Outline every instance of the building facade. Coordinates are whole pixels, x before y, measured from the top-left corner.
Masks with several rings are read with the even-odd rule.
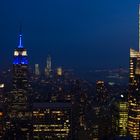
[[[130,70],[129,81],[130,79],[129,84],[129,90],[128,101],[129,105],[128,116],[128,129],[129,133],[132,137],[134,139],[139,139],[140,137],[140,52],[136,51],[132,49],[130,49]]]
[[[56,102],[54,103],[37,103],[33,104],[33,139],[38,140],[42,139],[45,140],[67,140],[72,139],[72,129],[71,122],[72,124],[71,108],[71,104],[69,103]]]

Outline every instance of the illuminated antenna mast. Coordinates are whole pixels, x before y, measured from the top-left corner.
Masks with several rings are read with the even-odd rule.
[[[22,41],[22,25],[20,23],[19,36],[19,43],[18,48],[23,48]]]

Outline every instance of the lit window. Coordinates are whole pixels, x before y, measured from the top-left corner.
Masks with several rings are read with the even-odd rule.
[[[0,116],[4,115],[2,114],[4,113],[0,112]]]
[[[22,54],[22,56],[27,56],[27,51],[23,51]]]
[[[14,56],[18,56],[19,54],[19,52],[18,51],[14,51]]]

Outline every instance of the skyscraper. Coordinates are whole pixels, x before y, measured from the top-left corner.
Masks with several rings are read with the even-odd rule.
[[[18,47],[14,50],[14,54],[13,69],[13,88],[16,89],[22,89],[27,90],[28,86],[28,67],[27,52],[25,48],[23,46],[22,39],[22,35],[20,30],[19,38],[19,42]]]
[[[134,140],[135,139],[139,139],[140,137],[140,52],[132,49],[130,49],[130,66],[129,83],[129,89],[128,102],[129,106],[128,115],[128,131]],[[140,7],[139,9],[139,30],[140,28]],[[139,49],[140,47],[140,29],[139,31]]]
[[[118,96],[116,96],[116,98],[114,102],[111,107],[112,109],[111,108],[112,112],[111,116],[112,118],[112,129],[113,135],[116,135],[114,136],[125,138],[127,135],[127,130],[128,114],[128,109],[127,94],[125,93],[123,94],[122,94]]]
[[[129,92],[128,101],[129,105],[128,124],[128,130],[130,134],[131,136],[132,134],[133,139],[138,139],[140,136],[140,66],[139,68],[140,60],[140,52],[136,51],[132,49],[130,49],[130,73],[129,78],[130,76],[129,81],[130,79],[129,84]]]
[[[108,97],[107,90],[105,86],[105,85],[104,81],[99,80],[99,81],[96,82],[96,94],[98,103],[101,104],[106,102]]]
[[[31,136],[31,115],[29,99],[29,93],[28,88],[29,84],[28,83],[28,67],[27,52],[22,43],[22,35],[20,30],[19,38],[19,42],[18,46],[14,51],[13,71],[13,88],[9,95],[9,101],[7,115],[9,119],[7,121],[9,125],[6,129],[6,139],[22,139],[20,140],[25,139],[29,140]]]
[[[39,64],[35,64],[35,75],[37,76],[41,75],[40,74]]]
[[[57,70],[57,76],[62,76],[63,72],[62,68],[60,67],[58,67]]]
[[[13,98],[11,102],[12,102],[11,106],[12,110],[13,111],[17,112],[22,110],[22,111],[26,109],[27,108],[28,92],[28,67],[27,52],[25,48],[23,47],[22,40],[22,35],[20,31],[19,38],[19,43],[18,47],[14,50],[14,54],[13,69],[13,89],[11,94],[12,98]],[[17,118],[17,116],[19,115],[15,114]]]
[[[46,63],[45,72],[45,76],[49,77],[51,73],[52,70],[51,65],[52,65],[51,62],[51,57],[52,56],[48,55]]]

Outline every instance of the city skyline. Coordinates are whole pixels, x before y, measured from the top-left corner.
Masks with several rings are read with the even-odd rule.
[[[94,140],[118,140],[122,139],[127,140],[140,140],[140,4],[136,1],[111,2],[111,0],[103,1],[90,0],[64,1],[66,0],[58,1],[57,0],[51,1],[41,0],[40,2],[31,0],[27,4],[26,0],[19,2],[16,0],[12,3],[10,2],[6,3],[2,1],[3,7],[0,7],[0,13],[5,17],[0,24],[0,44],[2,52],[0,64],[1,67],[0,72],[0,139],[5,140]]]
[[[1,43],[0,41],[1,48],[1,52],[8,52],[6,53],[1,53],[1,58],[4,62],[0,64],[2,68],[3,67],[10,67],[10,61],[12,57],[11,53],[13,49],[17,46],[17,39],[19,28],[20,21],[22,22],[23,28],[23,39],[24,45],[29,51],[29,63],[32,65],[44,62],[44,66],[48,54],[52,55],[53,65],[56,66],[63,66],[67,68],[72,68],[77,69],[80,71],[85,70],[105,68],[114,68],[122,66],[123,67],[128,68],[128,60],[129,48],[138,48],[138,5],[139,1],[128,1],[126,2],[118,1],[115,3],[109,0],[107,4],[105,1],[100,2],[96,1],[73,1],[69,2],[63,1],[56,1],[52,2],[48,1],[47,2],[42,0],[41,2],[34,1],[33,6],[31,1],[27,3],[27,1],[21,2],[16,1],[12,2],[2,2],[1,7],[1,13],[2,21],[0,25],[1,32],[0,33]],[[6,11],[6,6],[10,10]]]

